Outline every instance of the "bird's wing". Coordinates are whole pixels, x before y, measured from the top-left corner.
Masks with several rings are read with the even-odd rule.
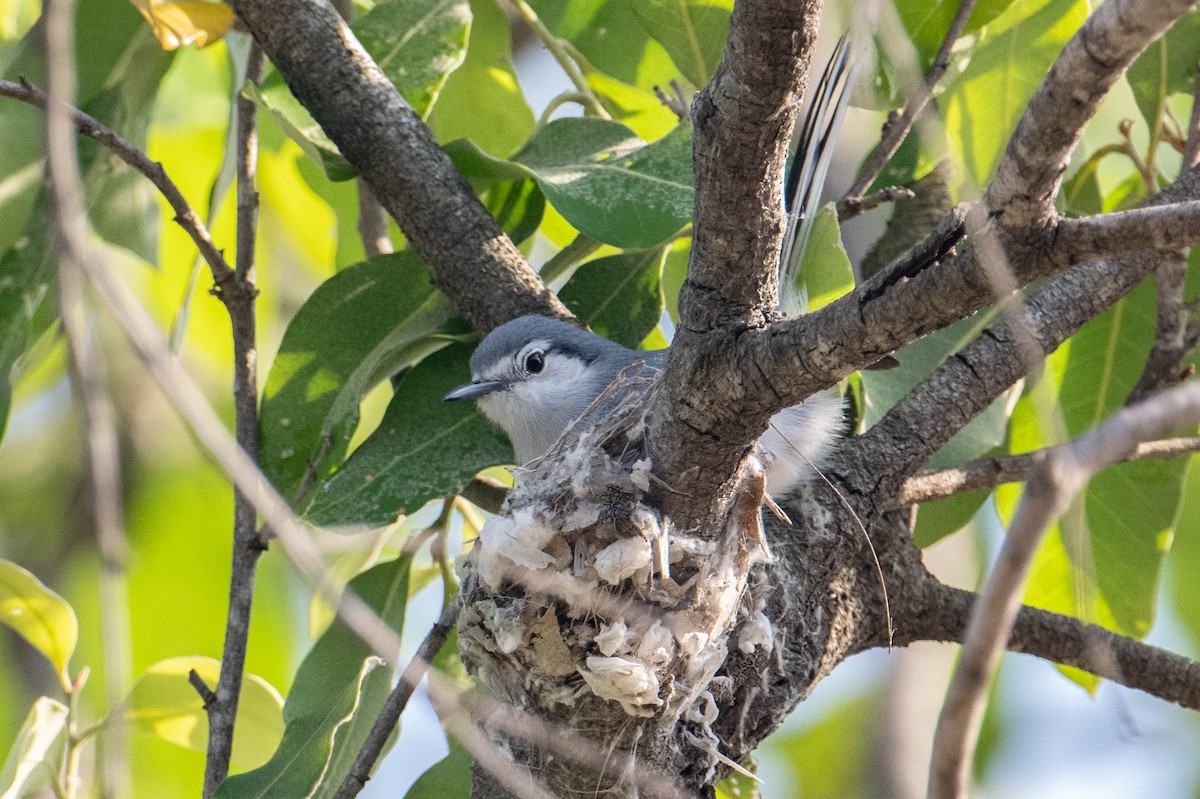
[[[860,59],[855,58],[849,36],[844,34],[840,39],[817,85],[808,109],[799,127],[796,150],[786,179],[784,196],[787,212],[787,221],[780,263],[780,307],[790,315],[804,313],[805,302],[798,288],[799,272],[832,157],[834,141],[843,121],[850,100],[850,89],[855,80]]]

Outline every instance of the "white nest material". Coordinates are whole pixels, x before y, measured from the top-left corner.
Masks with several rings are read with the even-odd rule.
[[[586,660],[586,667],[580,667],[579,672],[596,696],[618,702],[629,716],[652,717],[654,708],[662,705],[663,701],[658,695],[660,686],[658,676],[648,664],[630,658],[589,656]]]
[[[646,501],[652,485],[651,462],[645,452],[643,394],[616,392],[614,409],[594,428],[565,436],[540,464],[518,471],[519,487],[510,494],[505,512],[485,524],[474,550],[462,564],[464,603],[459,630],[464,661],[496,695],[544,708],[589,702],[587,711],[652,719],[664,728],[686,718],[708,730],[718,709],[708,689],[733,646],[744,652],[773,647],[771,623],[748,593],[750,569],[768,559],[759,511],[765,494],[762,464],[750,458],[721,539],[704,539],[672,527],[671,522]],[[710,749],[709,734],[701,734],[701,748]]]
[[[599,632],[594,639],[597,647],[604,656],[612,656],[624,647],[628,634],[628,628],[624,620],[619,619],[611,624],[602,624]]]
[[[641,538],[628,538],[618,540],[607,546],[596,555],[593,565],[601,580],[611,585],[617,585],[642,571],[648,579],[651,560],[651,549],[650,542]]]

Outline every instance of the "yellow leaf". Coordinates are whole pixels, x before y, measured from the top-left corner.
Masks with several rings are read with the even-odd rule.
[[[234,17],[232,9],[224,3],[199,0],[131,0],[151,25],[155,36],[165,50],[173,50],[188,44],[203,47],[222,38],[231,27]]]
[[[75,648],[78,634],[78,623],[73,609],[63,598],[48,588],[34,575],[22,567],[10,561],[0,559],[0,622],[10,627],[46,656],[54,665],[64,686],[69,686],[71,682],[67,669],[67,663]]]
[[[122,710],[122,717],[144,731],[182,747],[197,751],[206,751],[208,742],[208,718],[202,699],[189,681],[189,672],[194,669],[210,688],[215,688],[220,670],[220,662],[207,657],[192,656],[167,659],[154,664],[139,678]],[[283,734],[282,699],[278,692],[262,678],[252,674],[245,674],[239,699],[232,754],[233,761],[242,768],[255,768],[266,762],[274,752]]]

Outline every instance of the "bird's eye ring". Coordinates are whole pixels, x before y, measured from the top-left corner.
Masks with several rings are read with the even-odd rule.
[[[536,374],[541,372],[545,366],[545,354],[540,350],[534,350],[525,357],[524,366],[524,370],[530,374]]]

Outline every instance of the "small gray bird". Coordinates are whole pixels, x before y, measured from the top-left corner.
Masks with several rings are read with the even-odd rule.
[[[496,328],[483,341],[471,357],[472,382],[450,391],[445,400],[475,399],[485,415],[504,430],[512,441],[519,466],[544,455],[573,421],[577,420],[624,368],[641,359],[650,375],[664,369],[668,350],[637,352],[561,321],[543,316],[524,316]],[[775,415],[760,442],[767,454],[767,492],[780,497],[809,476],[844,426],[842,400],[827,394],[820,394]]]
[[[483,412],[509,435],[520,466],[544,455],[624,368],[641,359],[651,374],[663,370],[668,351],[637,352],[558,320],[539,316],[524,316],[494,329],[483,341],[470,359],[473,381],[450,392],[445,400],[476,399]],[[803,313],[803,290],[798,288],[798,274],[832,153],[832,143],[846,111],[857,68],[848,36],[843,36],[830,60],[799,130],[797,151],[785,184],[789,218],[780,262],[781,308],[788,313]],[[844,428],[842,400],[829,394],[819,394],[774,416],[760,442],[766,454],[767,493],[780,497],[806,478]]]

